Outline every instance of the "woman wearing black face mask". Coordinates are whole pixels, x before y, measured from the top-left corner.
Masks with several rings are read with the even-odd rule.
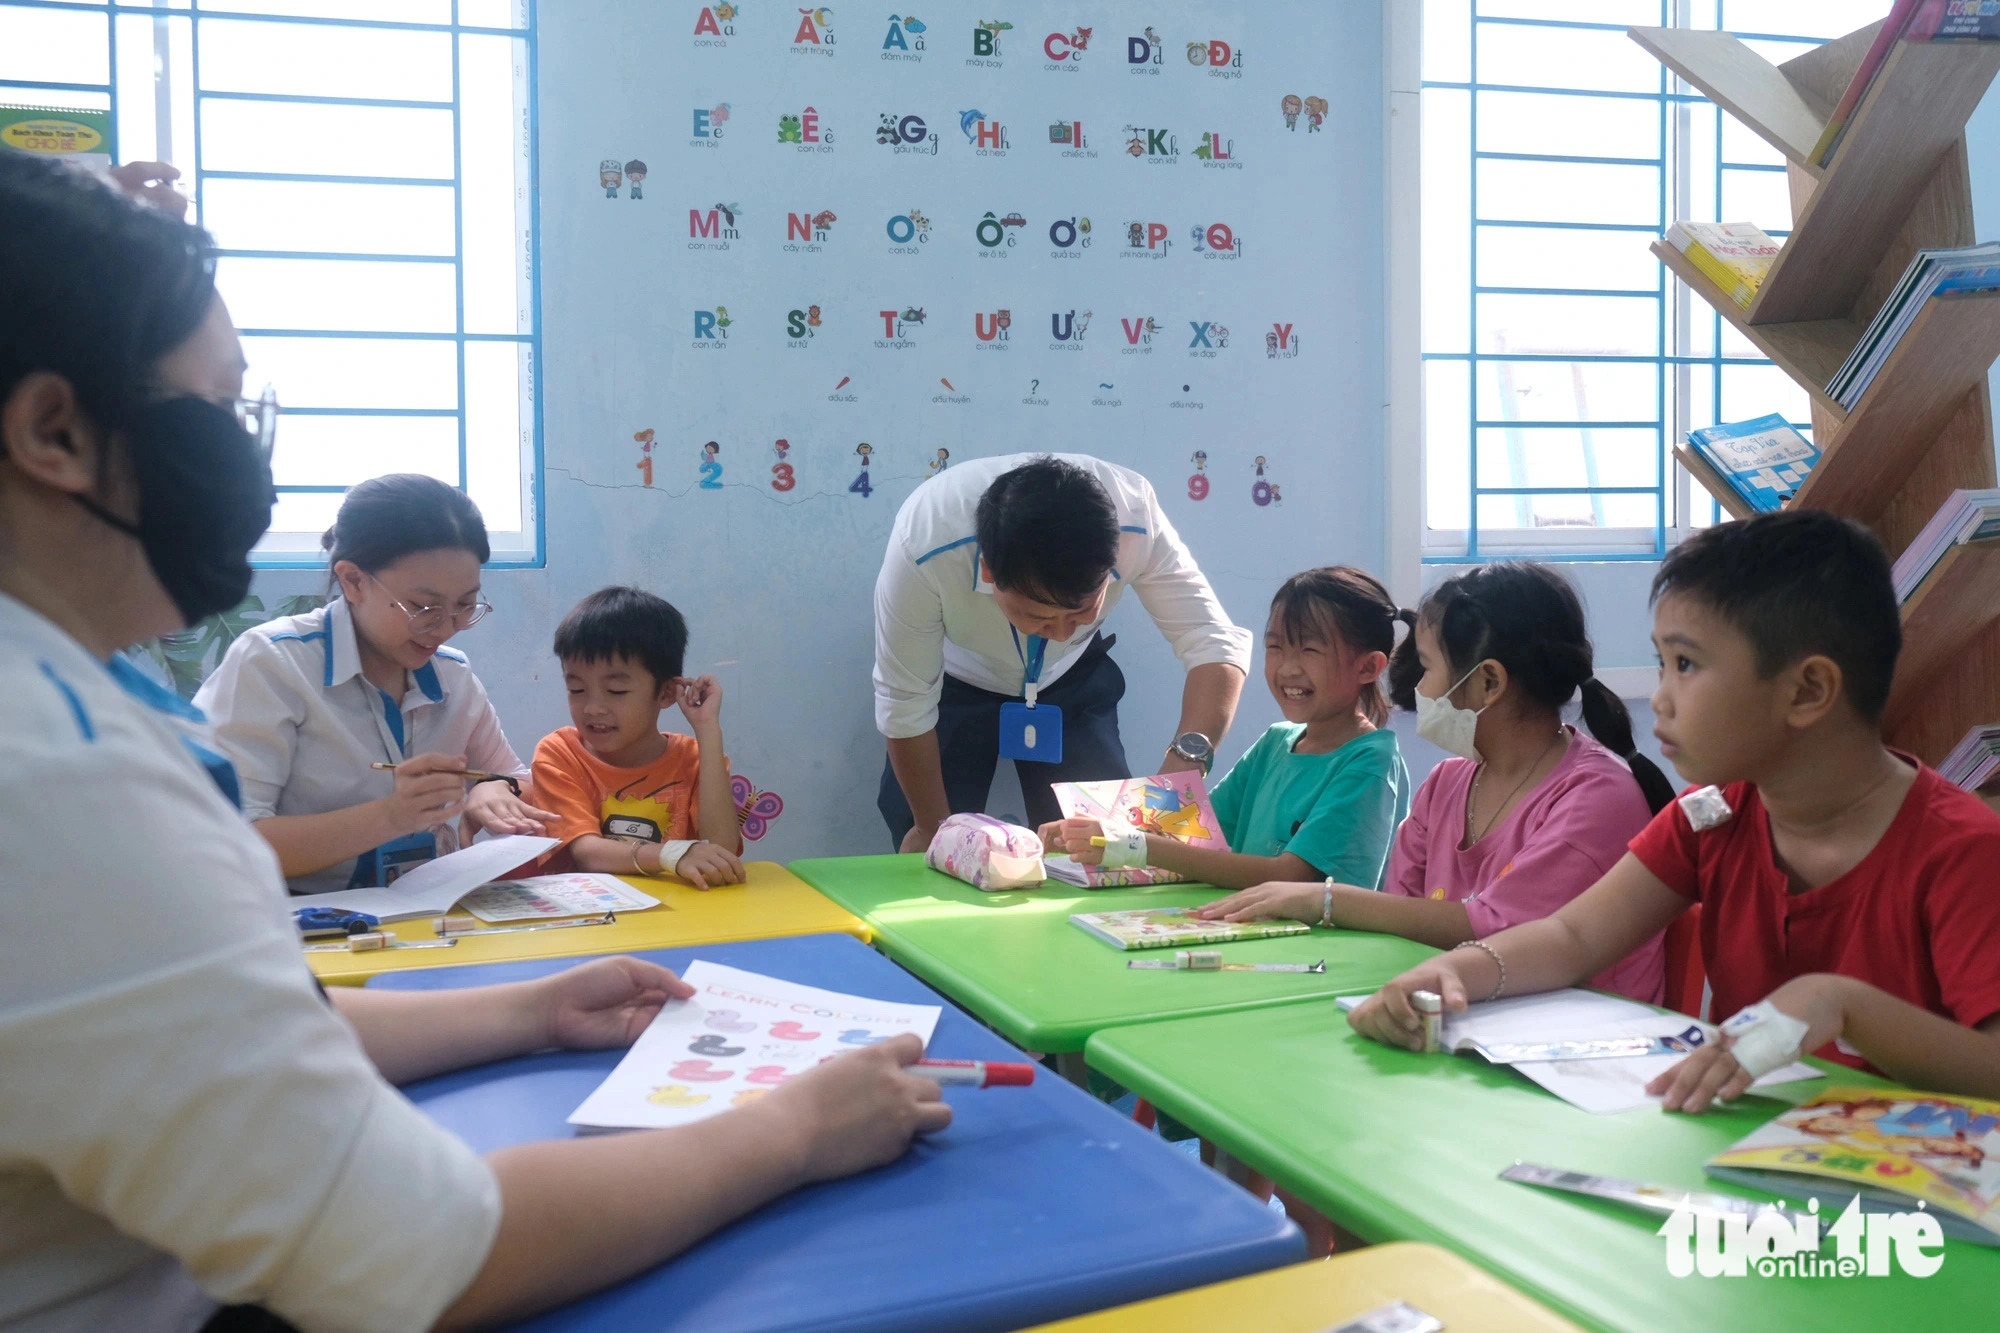
[[[892,1160],[916,1133],[948,1122],[935,1084],[901,1072],[921,1051],[910,1038],[865,1049],[792,1081],[751,1105],[686,1129],[514,1147],[483,1161],[414,1110],[388,1083],[549,1046],[623,1046],[685,985],[661,967],[603,958],[539,982],[445,993],[340,991],[323,1002],[301,960],[276,860],[159,717],[122,688],[105,663],[121,648],[237,603],[249,584],[248,551],[269,520],[268,434],[247,432],[237,411],[243,356],[214,284],[208,237],[63,165],[0,149],[0,885],[20,899],[0,940],[0,1320],[5,1329],[279,1327],[401,1330],[497,1322],[542,1308],[656,1263],[785,1189]]]

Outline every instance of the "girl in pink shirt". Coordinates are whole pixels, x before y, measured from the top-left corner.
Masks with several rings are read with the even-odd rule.
[[[1549,565],[1507,561],[1482,566],[1443,583],[1426,597],[1391,665],[1391,698],[1418,713],[1418,734],[1452,753],[1423,782],[1395,839],[1383,892],[1333,883],[1262,885],[1209,905],[1199,915],[1231,921],[1284,915],[1325,925],[1398,934],[1447,949],[1552,913],[1601,878],[1674,791],[1663,774],[1635,750],[1625,704],[1594,677],[1582,606],[1571,586]],[[1655,1004],[1664,995],[1661,937],[1656,936],[1589,983]],[[1581,715],[1594,739],[1562,723],[1559,710],[1581,691]]]

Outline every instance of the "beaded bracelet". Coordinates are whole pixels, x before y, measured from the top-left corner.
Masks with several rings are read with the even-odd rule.
[[[1494,948],[1483,940],[1471,939],[1456,945],[1455,949],[1474,948],[1482,950],[1495,962],[1499,970],[1499,978],[1491,993],[1484,999],[1489,1002],[1500,997],[1505,989],[1506,981],[1506,969],[1504,960]]]

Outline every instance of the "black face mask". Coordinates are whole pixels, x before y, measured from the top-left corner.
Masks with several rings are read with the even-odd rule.
[[[139,522],[130,523],[82,496],[76,501],[99,519],[137,539],[154,574],[189,626],[244,601],[253,579],[248,554],[269,527],[276,497],[268,461],[232,411],[200,398],[182,397],[151,404],[138,411],[125,434],[139,497]]]

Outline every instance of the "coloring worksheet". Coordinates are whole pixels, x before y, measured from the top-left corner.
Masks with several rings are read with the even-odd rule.
[[[696,991],[691,999],[669,1002],[602,1084],[568,1118],[584,1133],[681,1126],[749,1103],[782,1082],[842,1054],[908,1031],[928,1044],[942,1009],[938,1006],[897,1003],[832,992],[698,960],[682,976]]]

